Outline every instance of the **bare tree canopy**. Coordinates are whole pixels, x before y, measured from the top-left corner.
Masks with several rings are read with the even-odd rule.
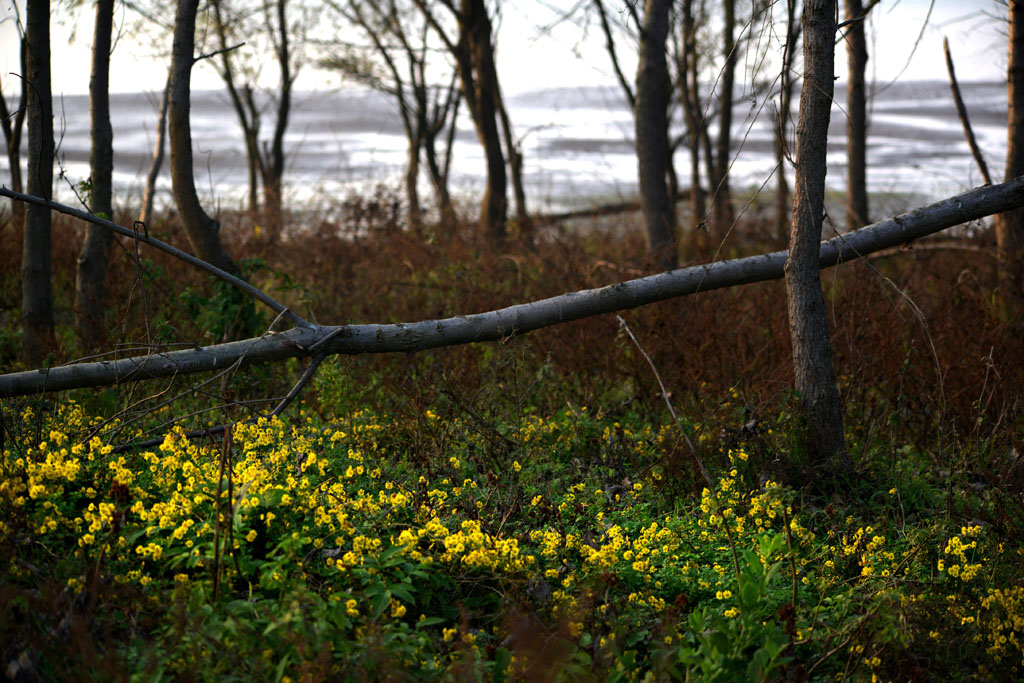
[[[476,342],[494,341],[550,326],[705,291],[781,278],[788,252],[778,252],[684,268],[590,290],[576,292],[484,313],[411,323],[303,327],[255,338],[202,348],[110,361],[85,363],[0,376],[0,398],[76,388],[107,385],[223,369],[235,363],[246,365],[314,354],[346,354],[412,352]],[[982,187],[821,243],[818,264],[823,268],[862,257],[876,251],[908,243],[944,229],[1024,205],[1024,176],[999,185]],[[26,198],[33,203],[63,211],[67,207],[35,198]],[[14,193],[0,187],[0,196],[15,197]]]

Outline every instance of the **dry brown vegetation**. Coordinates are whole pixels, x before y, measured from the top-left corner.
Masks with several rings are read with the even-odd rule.
[[[402,230],[393,203],[382,193],[372,200],[348,200],[329,219],[315,215],[294,225],[285,241],[268,247],[245,214],[223,216],[225,242],[236,259],[258,259],[266,265],[251,272],[254,281],[310,319],[325,324],[409,321],[476,312],[627,279],[650,272],[641,231],[631,214],[544,227],[531,247],[512,242],[505,252],[493,253],[466,228],[449,242]],[[988,237],[965,238],[960,249],[907,249],[823,272],[830,314],[835,362],[847,411],[856,407],[858,424],[880,429],[892,414],[922,418],[900,422],[900,429],[942,429],[978,430],[983,423],[991,428],[1017,418],[1022,397],[1024,341],[995,305],[996,263]],[[706,293],[625,313],[625,319],[656,364],[675,401],[694,407],[738,392],[754,418],[774,413],[785,400],[792,373],[783,284],[778,281]],[[662,407],[657,382],[612,315],[546,329],[511,343],[530,372],[541,366],[561,377],[559,394],[529,398],[538,410],[553,410],[568,401],[607,408]],[[207,319],[182,304],[181,293],[189,287],[199,297],[216,297],[208,280],[161,254],[141,254],[146,275],[143,295],[131,244],[118,239],[108,280],[110,349],[146,342],[148,310],[150,337],[163,342],[215,342]],[[480,346],[433,351],[413,356],[360,357],[346,362],[355,382],[376,372],[389,377],[385,392],[425,406],[443,390],[460,392],[488,385],[493,349]],[[64,217],[55,217],[53,261],[61,363],[76,357],[71,321],[73,270],[83,229]],[[770,217],[752,212],[722,245],[709,245],[701,232],[690,233],[681,247],[684,265],[781,248],[770,240]],[[17,369],[18,271],[20,244],[10,227],[4,227],[0,247],[4,276],[0,291],[0,309],[8,322],[2,341],[3,371]],[[187,243],[172,217],[157,221],[149,230],[173,244]]]

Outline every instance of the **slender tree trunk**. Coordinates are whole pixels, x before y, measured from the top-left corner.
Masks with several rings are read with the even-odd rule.
[[[178,0],[175,23],[171,71],[172,71],[168,118],[170,143],[170,160],[173,190],[179,213],[188,238],[198,257],[230,273],[236,274],[240,272],[222,245],[219,235],[220,224],[207,215],[200,204],[195,188],[190,123],[190,75],[194,60],[194,33],[198,0]]]
[[[784,48],[780,78],[780,92],[779,111],[775,126],[775,152],[777,167],[777,180],[775,196],[775,221],[776,233],[782,242],[788,239],[792,209],[787,174],[788,162],[788,142],[789,126],[792,103],[793,79],[791,74],[793,59],[800,35],[800,25],[797,15],[797,0],[787,0],[787,20],[786,43]]]
[[[149,169],[144,189],[142,204],[138,220],[147,225],[151,222],[156,190],[156,184],[161,170],[165,152],[166,141],[167,118],[170,87],[170,72],[162,96],[156,131],[156,139]]]
[[[420,162],[420,151],[421,143],[418,136],[409,131],[407,136],[408,140],[407,159],[405,177],[406,192],[408,200],[408,218],[411,230],[418,231],[423,227],[423,215],[419,195],[418,185]]]
[[[464,24],[461,29],[468,43],[475,79],[474,87],[467,90],[463,79],[465,97],[474,99],[477,124],[477,132],[484,150],[487,168],[487,183],[482,204],[481,217],[481,227],[495,246],[503,244],[507,234],[506,224],[507,214],[507,179],[505,163],[497,121],[497,79],[491,35],[492,27],[484,0],[462,0],[461,20]]]
[[[441,224],[441,234],[448,238],[452,236],[457,225],[457,217],[448,186],[448,173],[460,99],[457,90],[453,89],[449,96],[450,105],[446,105],[445,111],[450,110],[450,119],[444,165],[438,160],[437,149],[437,137],[444,130],[445,117],[435,117],[434,125],[426,128],[424,149],[429,177],[437,198]]]
[[[734,213],[731,203],[731,194],[728,173],[731,156],[731,131],[736,58],[736,47],[734,35],[735,25],[735,0],[723,0],[724,16],[723,39],[723,50],[724,64],[722,68],[720,101],[719,126],[715,159],[715,185],[713,185],[712,218],[714,229],[722,237],[734,221]]]
[[[1024,174],[1024,0],[1009,0],[1009,37],[1007,81],[1008,87],[1008,141],[1006,163],[1006,177],[1016,174]],[[1007,317],[1014,322],[1014,326],[1020,326],[1024,317],[1024,208],[1019,208],[999,215],[995,221],[999,260],[1001,297]]]
[[[113,133],[110,118],[109,95],[109,70],[113,21],[114,0],[97,0],[90,85],[91,143],[90,167],[92,184],[90,212],[112,220]],[[90,353],[100,348],[105,338],[105,284],[109,250],[112,239],[111,231],[91,224],[77,264],[75,300],[76,323],[80,350]]]
[[[671,0],[647,0],[641,37],[636,85],[635,131],[641,204],[647,237],[649,257],[663,270],[675,269],[677,262],[675,228],[675,208],[669,198],[667,184],[667,152],[669,148],[667,115],[668,91],[667,87],[668,77],[665,48],[668,31]]]
[[[260,126],[259,110],[255,107],[251,87],[247,85],[240,90],[236,81],[232,60],[231,47],[228,43],[227,28],[228,20],[224,18],[223,0],[214,0],[210,3],[213,10],[214,29],[217,37],[221,63],[220,74],[226,86],[237,118],[242,129],[246,150],[249,212],[255,217],[259,210],[259,184],[261,172],[261,158],[258,138]]]
[[[691,207],[694,222],[703,221],[706,210],[705,197],[700,178],[700,130],[703,124],[703,114],[699,107],[698,59],[696,47],[696,23],[693,12],[693,0],[684,0],[682,11],[682,44],[680,49],[679,86],[682,107],[688,131],[688,145],[690,156],[691,196]]]
[[[521,147],[516,141],[509,116],[506,109],[500,87],[496,88],[498,95],[497,107],[502,125],[503,139],[508,160],[509,172],[512,185],[515,213],[521,236],[525,236],[529,240],[532,233],[532,225],[528,212],[522,174],[523,168],[523,158]]]
[[[868,200],[866,184],[866,101],[865,74],[868,58],[864,27],[864,9],[862,0],[846,0],[846,21],[855,20],[848,26],[846,37],[848,64],[847,97],[846,107],[847,147],[847,230],[857,229],[869,223]]]
[[[264,157],[262,162],[264,191],[264,215],[271,242],[275,242],[279,239],[282,228],[282,188],[285,165],[284,138],[289,122],[291,99],[294,76],[292,72],[287,20],[287,0],[279,0],[276,4],[276,14],[278,34],[276,55],[281,75],[281,82],[273,136],[269,149],[264,150]]]
[[[0,87],[0,121],[4,134],[11,178],[11,188],[18,192],[24,192],[24,187],[21,172],[21,159],[20,150],[22,135],[27,107],[28,88],[24,82],[19,80],[20,93],[17,105],[17,111],[12,115],[8,110],[6,101],[3,96]],[[12,202],[12,226],[16,234],[21,234],[24,229],[25,221],[25,206],[20,202]],[[19,50],[20,56],[21,74],[27,74],[27,41],[22,36]]]
[[[796,202],[794,206],[789,256],[785,266],[785,275],[796,387],[806,429],[806,451],[814,463],[833,474],[850,472],[852,468],[845,447],[842,412],[833,367],[827,313],[819,276],[819,258],[826,171],[826,148],[834,79],[834,48],[836,0],[805,0],[803,13],[804,55],[804,77],[801,94],[796,148]]]
[[[49,28],[50,12],[49,0],[29,0],[26,5],[27,77],[29,91],[28,102],[28,139],[27,188],[29,194],[49,199],[52,193],[54,147]],[[38,366],[55,347],[51,274],[51,214],[47,208],[31,205],[26,210],[22,260],[23,353],[29,365]]]

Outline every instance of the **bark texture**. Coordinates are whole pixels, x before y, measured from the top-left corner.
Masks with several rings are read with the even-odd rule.
[[[805,0],[803,13],[804,69],[797,134],[795,200],[790,241],[790,253],[785,268],[789,321],[795,372],[795,381],[806,430],[806,451],[812,461],[823,469],[835,473],[852,471],[845,447],[842,411],[833,367],[827,313],[819,276],[819,258],[826,171],[826,148],[834,79],[835,0]]]
[[[731,202],[731,192],[728,175],[731,158],[731,131],[736,58],[735,27],[735,0],[723,0],[724,19],[722,48],[724,61],[721,76],[719,103],[719,129],[716,145],[714,179],[712,205],[712,221],[714,229],[722,237],[736,219]]]
[[[0,376],[0,398],[74,388],[98,386],[221,369],[233,363],[250,364],[310,355],[313,344],[322,343],[315,351],[337,354],[412,352],[461,344],[498,340],[561,323],[715,289],[782,278],[788,252],[778,252],[680,269],[596,289],[570,293],[495,311],[438,320],[383,325],[313,326],[291,318],[299,327],[277,334],[204,348],[156,354],[107,362],[85,363]],[[940,230],[1024,205],[1024,176],[1003,184],[979,188],[819,244],[817,263],[821,269],[914,241]],[[23,200],[55,208],[82,219],[90,218],[79,211],[22,195]],[[14,194],[0,187],[0,197]],[[245,282],[235,282],[236,286],[252,288]],[[193,257],[180,253],[187,262]]]
[[[28,107],[27,188],[30,194],[49,199],[52,191],[54,149],[49,26],[50,12],[49,0],[29,0],[26,5],[26,20]],[[55,347],[51,274],[51,215],[48,209],[31,205],[26,209],[21,272],[22,278],[23,354],[29,364],[39,365]]]
[[[865,77],[868,55],[864,27],[865,20],[862,0],[846,0],[846,21],[852,21],[847,30],[846,41],[848,62],[847,99],[846,107],[847,113],[846,127],[847,133],[847,230],[857,229],[867,224],[869,219],[866,180],[866,139],[867,133]]]
[[[784,241],[788,239],[792,209],[787,171],[790,151],[788,142],[794,80],[792,76],[793,57],[798,44],[800,33],[800,23],[797,16],[797,0],[787,0],[787,22],[786,39],[782,59],[778,113],[775,123],[775,152],[777,167],[777,179],[775,195],[775,227],[779,238]]]
[[[194,34],[198,0],[178,0],[175,19],[168,118],[170,143],[170,160],[173,190],[177,207],[188,238],[195,252],[204,260],[229,273],[238,274],[239,270],[224,248],[219,236],[220,223],[206,214],[201,205],[195,188],[190,120],[190,77],[194,59]]]
[[[1006,167],[1006,178],[1016,177],[1024,171],[1024,0],[1009,0],[1008,99],[1008,133]],[[1007,315],[1019,325],[1024,327],[1024,241],[1024,208],[1018,208],[997,216],[996,227],[1003,306]]]
[[[671,0],[647,0],[640,43],[634,118],[640,196],[650,258],[661,268],[667,271],[677,266],[675,227],[675,208],[666,183],[668,165],[667,152],[669,148],[667,112],[669,93],[669,80],[665,48],[669,25],[669,12],[672,4]]]
[[[113,21],[114,0],[97,0],[92,57],[92,69],[90,81],[90,98],[91,144],[90,167],[92,186],[90,197],[90,211],[94,214],[112,219],[113,133],[110,118],[109,93],[109,70]],[[90,225],[77,263],[75,295],[76,328],[81,352],[91,352],[101,348],[105,335],[105,283],[109,251],[113,236],[110,231],[95,225]]]

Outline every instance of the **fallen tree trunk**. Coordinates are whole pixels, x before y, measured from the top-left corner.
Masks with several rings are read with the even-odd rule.
[[[549,326],[709,290],[782,278],[787,251],[778,252],[684,268],[590,290],[580,291],[483,313],[411,323],[297,327],[284,332],[207,347],[116,360],[75,364],[0,376],[0,398],[76,388],[101,386],[222,369],[236,362],[245,365],[319,354],[346,354],[410,352],[469,343],[498,340]],[[821,243],[819,265],[824,268],[912,241],[944,229],[1024,205],[1024,176],[1002,184],[982,187]]]

